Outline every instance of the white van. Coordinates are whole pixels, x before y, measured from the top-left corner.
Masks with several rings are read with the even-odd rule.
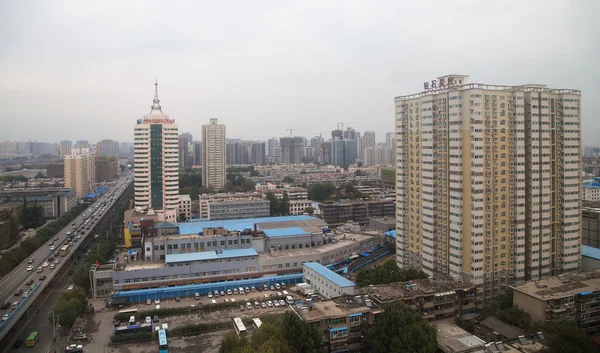
[[[16,309],[19,304],[19,301],[15,301],[12,305],[13,310]]]
[[[194,294],[195,300],[199,300],[200,298],[200,294],[198,293],[196,293]]]
[[[134,325],[135,323],[135,316],[130,316],[129,321],[129,325]]]

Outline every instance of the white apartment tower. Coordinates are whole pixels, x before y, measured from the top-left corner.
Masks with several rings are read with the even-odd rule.
[[[509,284],[525,280],[533,280],[578,270],[581,261],[580,222],[581,169],[580,90],[552,89],[542,85],[504,86],[468,83],[468,76],[448,75],[426,84],[423,92],[395,98],[397,178],[397,262],[400,267],[417,267],[431,275],[448,274],[457,279],[481,285],[485,301],[507,288]]]
[[[174,119],[170,119],[168,115],[163,114],[158,96],[157,82],[155,84],[155,95],[150,113],[138,120],[134,128],[134,166],[135,206],[162,212],[166,221],[177,221],[177,211],[179,202],[178,159],[178,129]]]
[[[210,123],[202,126],[202,159],[203,163],[202,170],[202,185],[215,190],[223,189],[226,179],[226,157],[225,153],[226,149],[225,145],[226,137],[226,128],[224,124],[218,124],[218,119],[210,119]]]
[[[88,148],[72,148],[69,155],[65,155],[64,160],[64,177],[65,187],[74,189],[76,193],[76,197],[79,199],[86,195],[94,191],[95,175],[95,154]]]

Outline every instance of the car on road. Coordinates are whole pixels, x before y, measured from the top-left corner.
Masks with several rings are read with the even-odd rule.
[[[25,291],[27,292],[23,292],[22,297],[23,299],[27,298],[27,297],[29,294],[29,292]]]
[[[17,290],[14,294],[15,296],[19,296],[23,293],[23,289],[21,288]]]
[[[49,263],[48,262],[44,262],[42,265],[43,268],[45,268],[49,266]]]
[[[6,302],[0,306],[0,309],[6,309],[10,307],[11,303],[10,302]]]
[[[22,340],[17,340],[13,345],[13,349],[17,349],[21,347],[23,345],[24,341]]]
[[[59,240],[58,236],[57,238],[56,236],[55,241],[58,242]]]
[[[154,304],[160,304],[160,299],[158,298],[156,298],[154,302],[156,303]]]
[[[2,318],[2,320],[3,322],[7,320],[10,316],[10,314],[4,314]]]
[[[33,270],[33,266],[28,266],[27,269],[27,271],[32,271]]]
[[[39,277],[39,280],[45,280],[47,278],[46,275],[43,275]]]
[[[28,260],[28,264],[33,264],[34,260],[35,259],[31,258]]]
[[[51,252],[55,250],[55,247],[53,246],[51,246],[50,249]]]
[[[151,299],[147,299],[146,302],[147,305],[151,305],[152,304],[152,300]]]
[[[51,270],[55,269],[56,266],[53,262],[51,265],[50,263],[49,269]]]
[[[33,284],[34,280],[33,282],[33,279],[29,279],[26,283],[26,285],[30,285]]]

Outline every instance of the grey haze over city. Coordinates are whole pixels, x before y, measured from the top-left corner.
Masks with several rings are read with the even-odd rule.
[[[600,2],[596,1],[502,1],[301,1],[243,1],[220,3],[185,1],[4,1],[0,3],[0,140],[34,140],[41,141],[114,139],[131,142],[136,119],[149,112],[154,92],[154,80],[158,79],[162,110],[178,121],[179,131],[199,135],[201,126],[212,117],[226,125],[228,138],[263,139],[288,135],[290,126],[298,136],[329,135],[341,120],[358,131],[375,130],[380,142],[394,127],[394,97],[423,91],[423,82],[447,74],[470,74],[470,82],[513,85],[539,82],[554,88],[571,88],[583,90],[582,125],[584,144],[600,144],[598,101],[600,76],[598,43]]]

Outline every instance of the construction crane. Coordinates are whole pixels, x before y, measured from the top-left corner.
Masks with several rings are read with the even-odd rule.
[[[341,125],[341,129],[343,132],[344,128],[344,124],[360,123],[355,121],[353,122],[348,122],[342,121],[337,123],[338,127],[338,129],[340,129],[340,125]]]
[[[285,130],[290,132],[290,137],[293,137],[293,131],[296,130],[294,131],[299,131],[308,130],[306,129],[293,129],[291,126],[289,129],[287,129]]]

